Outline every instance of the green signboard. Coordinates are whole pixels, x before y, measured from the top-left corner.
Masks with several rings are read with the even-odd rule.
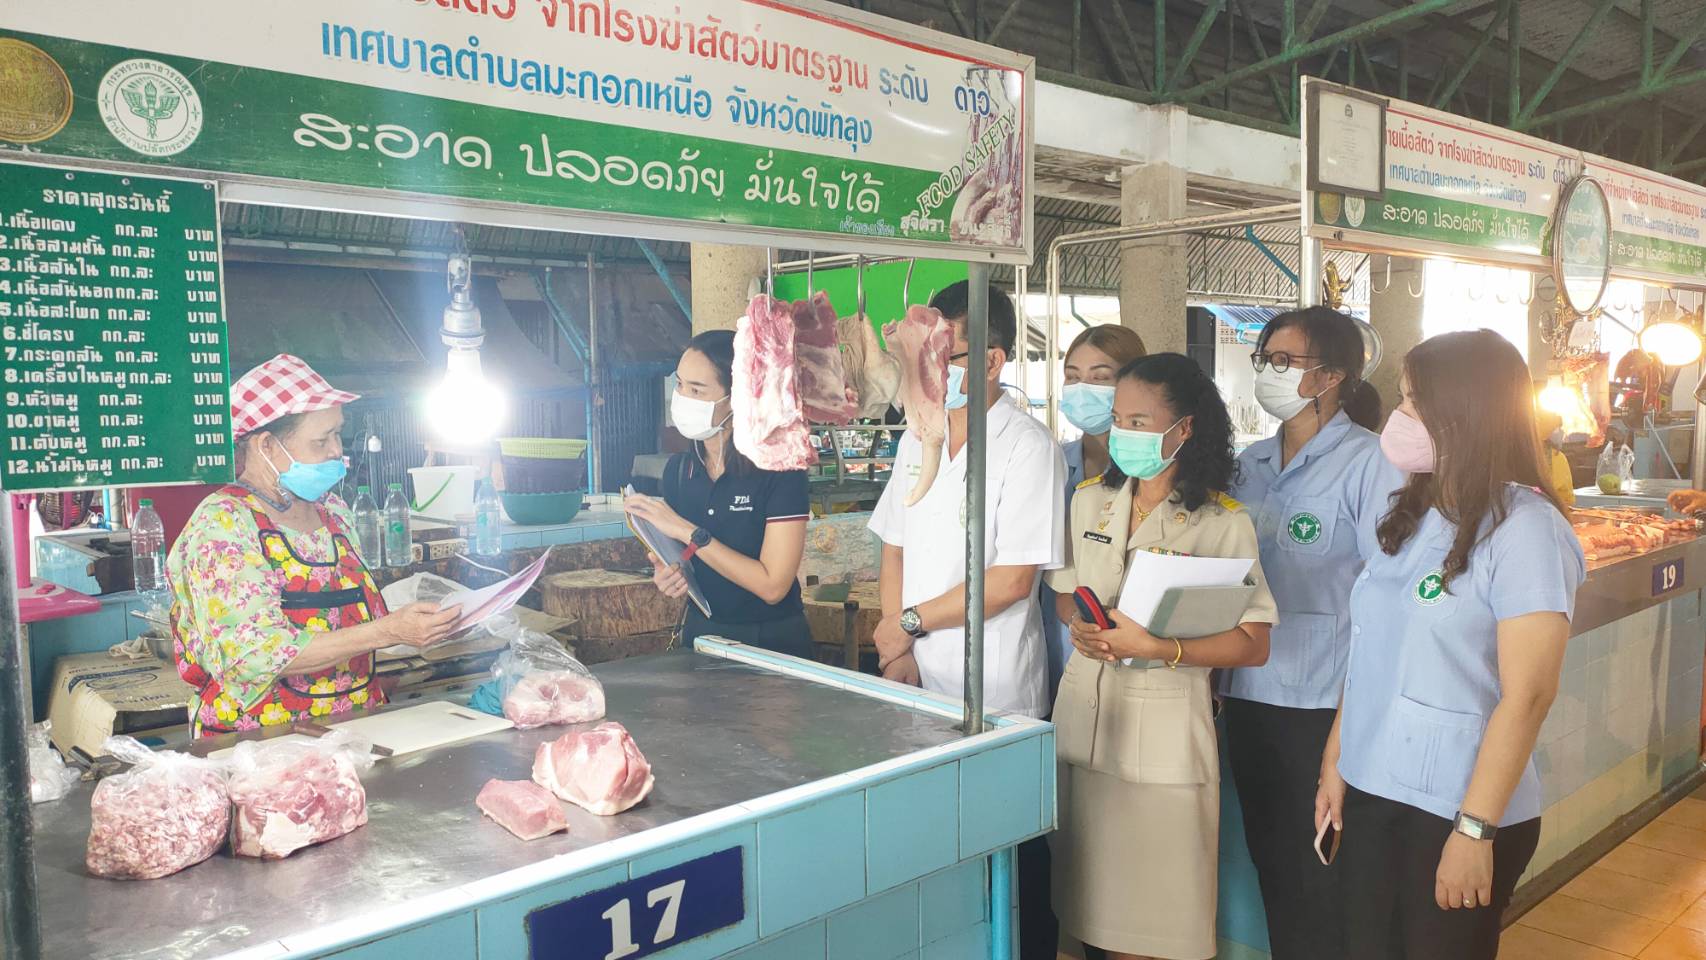
[[[0,487],[13,492],[70,488],[229,481],[234,475],[229,419],[228,359],[219,254],[218,202],[213,183],[122,175],[0,163],[0,462]]]

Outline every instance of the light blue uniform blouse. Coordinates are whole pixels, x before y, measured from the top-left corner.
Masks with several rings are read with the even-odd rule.
[[[1576,592],[1585,577],[1584,555],[1567,521],[1544,496],[1528,487],[1508,486],[1506,519],[1472,550],[1467,571],[1458,576],[1447,592],[1440,587],[1440,571],[1454,539],[1455,526],[1432,509],[1396,556],[1373,555],[1351,595],[1352,640],[1341,719],[1341,773],[1353,787],[1449,819],[1457,814],[1469,784],[1487,724],[1499,698],[1497,622],[1537,612],[1554,611],[1572,616]],[[1542,814],[1542,794],[1537,770],[1531,755],[1500,825],[1524,822]]]
[[[1240,477],[1230,494],[1245,504],[1256,524],[1262,568],[1279,609],[1279,622],[1272,627],[1269,661],[1263,666],[1225,671],[1220,691],[1230,697],[1290,708],[1333,709],[1338,706],[1351,634],[1349,598],[1356,577],[1371,554],[1378,552],[1374,529],[1388,510],[1389,494],[1403,485],[1405,478],[1380,452],[1378,435],[1355,424],[1341,410],[1281,469],[1281,434],[1256,442],[1239,455]]]

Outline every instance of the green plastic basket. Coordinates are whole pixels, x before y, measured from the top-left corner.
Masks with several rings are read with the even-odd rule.
[[[582,491],[572,491],[561,493],[522,494],[508,492],[499,494],[505,510],[513,522],[519,525],[544,525],[566,523],[574,519],[582,507]]]
[[[501,453],[506,456],[546,459],[579,459],[584,456],[588,443],[585,439],[539,438],[500,438],[498,441]]]

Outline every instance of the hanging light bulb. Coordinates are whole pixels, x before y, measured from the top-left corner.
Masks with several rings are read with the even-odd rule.
[[[1573,412],[1581,404],[1579,391],[1572,390],[1564,385],[1559,377],[1554,376],[1549,379],[1546,385],[1538,394],[1537,403],[1540,408],[1563,417]]]
[[[425,409],[429,424],[441,437],[453,443],[474,443],[492,438],[508,418],[508,402],[506,392],[486,377],[482,369],[480,351],[484,335],[479,309],[473,304],[471,262],[464,252],[450,258],[447,274],[447,286],[451,299],[444,311],[440,340],[448,347],[446,375],[427,395]]]
[[[1700,335],[1687,324],[1672,319],[1647,325],[1638,336],[1642,351],[1655,355],[1665,365],[1673,367],[1688,366],[1701,358],[1703,347]]]

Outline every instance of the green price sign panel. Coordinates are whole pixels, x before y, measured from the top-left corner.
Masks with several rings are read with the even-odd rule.
[[[3,162],[0,166],[0,401],[0,487],[10,491],[228,481],[233,478],[227,338],[222,302],[217,195],[212,183],[168,178],[118,175]]]

